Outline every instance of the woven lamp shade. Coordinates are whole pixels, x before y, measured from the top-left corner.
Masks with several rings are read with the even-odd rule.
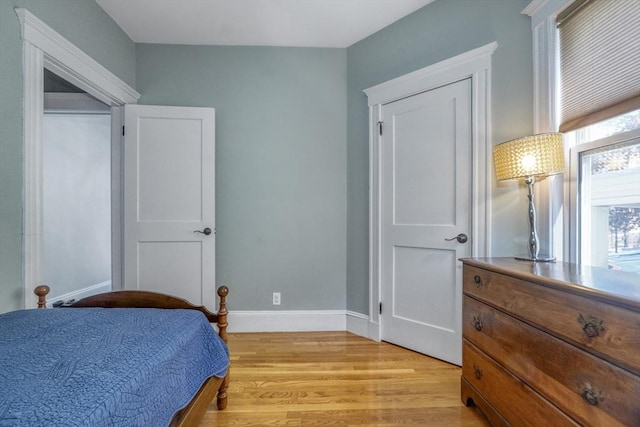
[[[564,156],[563,137],[561,133],[546,133],[521,138],[505,142],[495,146],[493,151],[496,174],[498,181],[525,178],[533,176],[547,176],[564,172],[565,167]]]

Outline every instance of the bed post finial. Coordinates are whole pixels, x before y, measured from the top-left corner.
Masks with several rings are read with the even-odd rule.
[[[226,298],[229,292],[228,287],[223,285],[218,288],[217,293],[220,298],[219,310],[217,314],[218,316],[218,323],[219,335],[226,344],[227,341],[227,332],[226,330],[228,325],[227,321],[227,317],[228,313],[226,306]]]
[[[34,290],[34,292],[38,297],[37,309],[42,309],[46,308],[46,297],[49,292],[50,292],[50,288],[49,287],[45,285],[40,285],[42,286],[37,286]]]

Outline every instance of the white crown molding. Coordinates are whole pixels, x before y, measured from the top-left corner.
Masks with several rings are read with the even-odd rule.
[[[27,10],[23,8],[16,8],[15,11],[20,21],[23,41],[31,44],[45,53],[45,67],[109,105],[113,106],[137,102],[140,94],[96,61]]]
[[[479,66],[486,69],[490,68],[491,55],[499,47],[496,41],[423,68],[364,90],[368,98],[368,106],[373,106],[386,103],[422,92],[441,85],[451,83],[470,76],[477,70],[480,62],[487,62]]]
[[[534,29],[545,21],[550,18],[554,19],[563,10],[576,0],[533,0],[521,13],[531,17],[531,28]]]
[[[547,0],[533,0],[527,6],[521,13],[530,16],[530,17],[537,13],[538,11],[544,7],[544,5],[549,1]]]

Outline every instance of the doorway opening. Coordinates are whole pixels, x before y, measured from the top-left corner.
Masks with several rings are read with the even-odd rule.
[[[43,281],[51,287],[50,299],[54,306],[99,293],[108,292],[112,289],[111,220],[111,112],[109,107],[45,68],[44,77],[44,101],[42,166],[43,186]]]
[[[119,257],[121,245],[121,227],[120,223],[121,207],[121,164],[120,157],[122,128],[121,107],[126,104],[135,104],[140,94],[23,7],[15,10],[21,24],[23,43],[23,140],[24,150],[23,263],[23,290],[24,307],[36,307],[36,298],[33,292],[34,287],[43,284],[42,273],[43,238],[42,165],[42,139],[44,95],[44,69],[49,70],[109,106],[112,114],[111,138],[113,142],[111,154],[112,181],[111,185],[112,191],[111,207],[112,211],[112,289],[121,288],[121,261]]]

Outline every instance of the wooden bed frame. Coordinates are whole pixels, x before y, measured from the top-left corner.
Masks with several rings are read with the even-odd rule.
[[[217,291],[220,301],[218,313],[212,313],[203,306],[196,306],[181,298],[149,291],[115,291],[91,296],[60,307],[70,307],[137,308],[188,309],[196,310],[202,312],[210,323],[216,323],[219,337],[226,343],[228,342],[227,329],[227,320],[228,312],[226,306],[226,298],[229,291],[226,286],[220,286]],[[220,411],[226,408],[228,397],[227,392],[229,381],[229,368],[224,378],[211,377],[205,382],[189,404],[178,412],[170,423],[170,427],[182,427],[198,425],[214,397],[217,396],[217,407]],[[46,297],[50,290],[49,286],[37,286],[33,292],[38,296],[38,309],[46,309]]]

